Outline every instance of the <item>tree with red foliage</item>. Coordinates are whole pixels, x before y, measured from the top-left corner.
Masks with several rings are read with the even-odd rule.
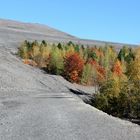
[[[97,62],[94,60],[90,58],[89,60],[88,58],[88,61],[86,63],[90,64],[95,67],[97,66]]]
[[[87,63],[92,65],[92,66],[96,71],[96,78],[98,79],[95,79],[99,81],[99,82],[105,79],[106,73],[106,71],[104,67],[98,64],[99,63],[92,59],[89,59]],[[94,76],[94,78],[95,78],[95,77]]]
[[[84,65],[84,61],[77,52],[70,54],[69,55],[68,53],[64,61],[64,71],[65,75],[64,75],[66,79],[72,82],[76,82],[77,83],[79,82],[82,75],[82,73]]]
[[[103,82],[105,79],[106,75],[106,71],[104,67],[99,65],[97,67],[97,78],[98,82]]]

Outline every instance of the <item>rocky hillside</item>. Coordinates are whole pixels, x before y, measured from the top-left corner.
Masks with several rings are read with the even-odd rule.
[[[43,40],[43,39],[51,41],[49,42],[58,41],[63,41],[74,40],[79,41],[79,39],[62,32],[53,29],[43,25],[33,24],[29,24],[6,20],[0,20],[0,140],[24,140],[28,139],[33,140],[57,140],[55,139],[62,140],[94,140],[139,140],[140,136],[140,127],[137,125],[130,122],[115,118],[86,104],[79,98],[71,92],[76,90],[90,93],[94,92],[94,88],[88,88],[69,83],[60,76],[57,76],[45,74],[40,70],[32,67],[28,65],[23,64],[21,60],[11,53],[11,52],[15,51],[19,43],[26,39],[31,40]]]
[[[16,21],[0,19],[0,43],[8,45],[10,47],[17,46],[17,43],[21,42],[24,40],[31,40],[29,41],[36,40],[40,40],[38,41],[46,40],[49,42],[67,42],[72,41],[76,43],[87,45],[99,45],[97,46],[108,44],[116,46],[118,48],[122,47],[123,45],[136,46],[136,45],[125,44],[108,42],[102,41],[91,40],[81,39],[55,29],[48,26],[34,23],[25,23]]]

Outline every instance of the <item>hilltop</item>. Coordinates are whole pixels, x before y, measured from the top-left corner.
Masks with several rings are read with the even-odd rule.
[[[10,45],[17,46],[17,43],[22,42],[25,40],[27,40],[31,41],[36,40],[40,41],[45,40],[49,42],[54,42],[52,43],[59,42],[66,42],[64,43],[71,41],[75,43],[86,45],[91,45],[104,46],[105,44],[112,45],[118,48],[120,48],[125,45],[134,47],[138,45],[129,44],[117,43],[101,41],[84,39],[79,38],[53,28],[46,25],[44,25],[36,23],[27,23],[11,20],[0,19],[0,42],[1,44],[5,44],[11,47],[12,46]]]

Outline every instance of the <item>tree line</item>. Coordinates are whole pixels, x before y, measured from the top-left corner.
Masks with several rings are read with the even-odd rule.
[[[19,56],[23,59],[24,63],[33,65],[43,69],[50,74],[61,75],[70,82],[85,85],[90,85],[98,87],[97,93],[94,100],[93,105],[102,110],[106,112],[115,116],[121,117],[132,118],[140,118],[140,48],[131,48],[126,46],[122,47],[118,53],[114,46],[107,45],[100,47],[95,46],[91,47],[76,44],[72,42],[52,44],[47,42],[43,40],[42,42],[32,41],[34,42],[24,41],[19,48],[18,52]]]

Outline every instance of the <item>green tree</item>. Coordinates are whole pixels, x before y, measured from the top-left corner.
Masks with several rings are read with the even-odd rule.
[[[134,52],[132,48],[128,48],[127,46],[124,46],[120,51],[118,55],[118,59],[123,62],[124,61],[126,61],[128,63],[133,60],[135,59],[135,57]]]
[[[96,74],[95,70],[91,64],[88,63],[84,65],[82,76],[81,81],[82,84],[89,85],[93,85],[94,81],[95,77],[96,79],[95,72]]]
[[[21,47],[20,47],[18,52],[19,56],[23,58],[24,59],[28,59],[30,57],[29,54],[30,49],[30,45],[26,39],[21,45]]]
[[[57,48],[58,46],[58,49],[62,50],[63,48],[61,43],[58,43]]]
[[[48,69],[50,73],[60,75],[63,73],[64,67],[64,59],[60,50],[56,47],[57,48],[53,48],[51,52],[49,62]]]

